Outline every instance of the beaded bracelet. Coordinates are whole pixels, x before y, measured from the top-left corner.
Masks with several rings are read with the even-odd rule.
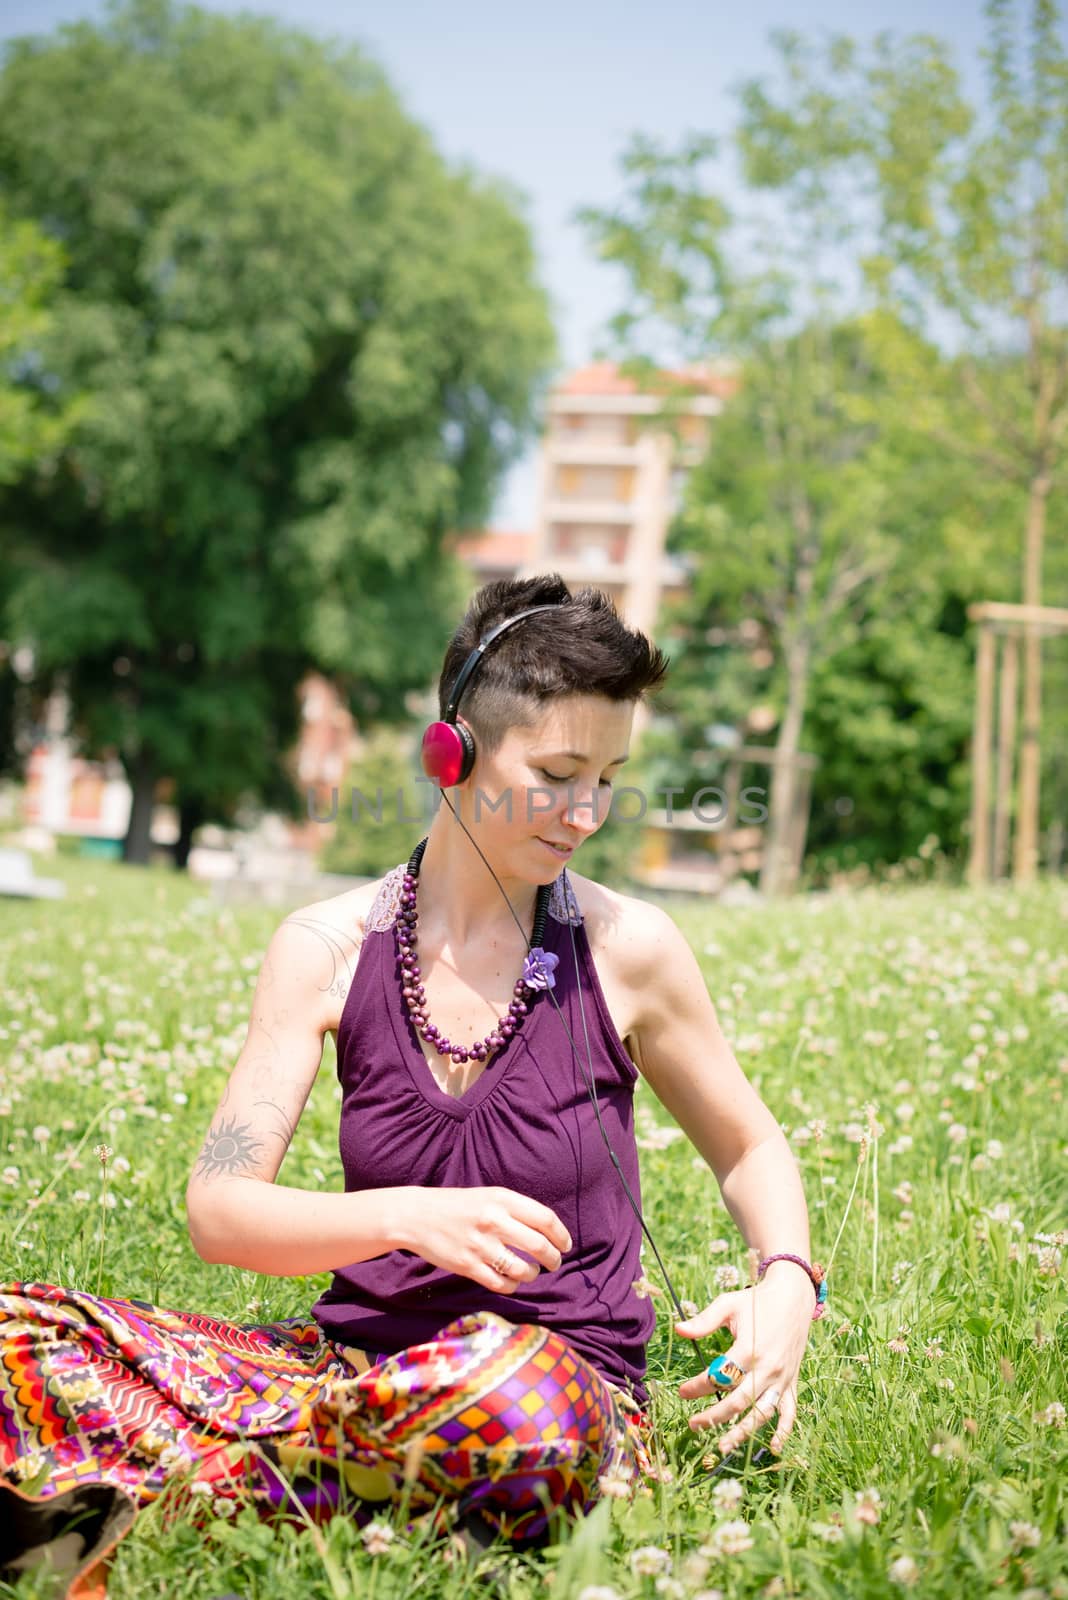
[[[818,1263],[811,1264],[796,1254],[781,1253],[769,1256],[760,1262],[757,1271],[757,1282],[762,1278],[767,1268],[775,1261],[784,1260],[792,1262],[801,1267],[809,1276],[816,1294],[816,1305],[812,1315],[812,1320],[817,1320],[824,1315],[827,1290],[825,1269]]]

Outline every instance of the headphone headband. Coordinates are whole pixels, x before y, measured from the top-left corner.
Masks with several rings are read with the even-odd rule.
[[[446,723],[455,723],[459,702],[466,684],[488,648],[499,636],[514,624],[526,617],[541,611],[560,609],[560,603],[548,605],[541,605],[524,610],[508,618],[490,630],[466,659],[453,685],[443,718]]]

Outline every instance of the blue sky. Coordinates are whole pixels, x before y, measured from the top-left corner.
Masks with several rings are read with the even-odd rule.
[[[882,31],[935,33],[948,41],[972,84],[983,35],[982,0],[866,0],[756,0],[728,6],[720,0],[659,0],[655,6],[627,0],[539,0],[529,7],[486,0],[386,0],[265,0],[243,6],[214,3],[210,9],[264,11],[314,32],[359,42],[381,63],[410,113],[429,128],[444,155],[507,177],[525,193],[543,280],[552,297],[564,366],[591,360],[608,317],[618,308],[619,284],[613,269],[597,262],[572,216],[579,205],[610,205],[619,192],[618,157],[636,130],[672,144],[690,130],[726,131],[732,120],[731,86],[772,67],[768,36],[775,28],[843,32],[863,39]],[[103,15],[104,6],[88,0],[0,0],[0,37],[48,32],[61,22]],[[501,527],[530,528],[534,515],[534,447],[505,481],[491,521]]]

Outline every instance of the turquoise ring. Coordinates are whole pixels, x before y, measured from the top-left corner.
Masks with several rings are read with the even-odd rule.
[[[706,1370],[706,1374],[718,1388],[729,1390],[737,1386],[745,1375],[744,1371],[735,1363],[724,1356],[717,1356],[709,1364]]]

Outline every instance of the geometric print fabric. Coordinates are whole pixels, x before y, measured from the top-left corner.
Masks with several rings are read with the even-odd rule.
[[[581,1514],[595,1501],[601,1475],[638,1477],[649,1468],[642,1416],[563,1338],[542,1326],[516,1325],[490,1313],[461,1317],[428,1341],[386,1357],[333,1344],[311,1318],[245,1326],[130,1299],[111,1299],[40,1282],[0,1285],[0,1479],[41,1500],[83,1483],[106,1483],[146,1506],[175,1478],[207,1500],[250,1501],[266,1514],[303,1511],[317,1521],[342,1511],[363,1524],[404,1498],[412,1518],[428,1513],[441,1531],[465,1515],[520,1545],[541,1539],[556,1513]]]

